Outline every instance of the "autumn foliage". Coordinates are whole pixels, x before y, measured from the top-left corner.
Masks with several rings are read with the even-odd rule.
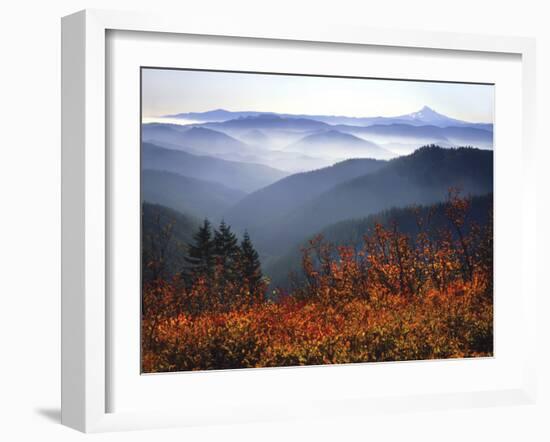
[[[412,237],[399,232],[396,224],[378,225],[364,236],[362,247],[334,246],[317,236],[302,251],[303,277],[297,279],[290,291],[277,290],[267,295],[268,282],[266,278],[247,278],[246,260],[236,257],[228,274],[226,261],[214,260],[209,274],[199,272],[191,279],[179,275],[169,280],[158,278],[147,282],[143,288],[142,345],[142,370],[149,372],[283,366],[490,356],[493,350],[493,303],[492,220],[480,226],[467,222],[469,200],[460,196],[456,190],[451,190],[446,205],[447,227],[430,227],[430,216],[417,217],[418,233]]]

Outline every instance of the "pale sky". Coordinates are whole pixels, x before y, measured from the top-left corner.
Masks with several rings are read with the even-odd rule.
[[[142,69],[142,117],[146,118],[186,112],[201,112],[220,108],[232,111],[256,111],[301,114],[332,115],[357,117],[394,116],[414,112],[426,105],[444,115],[466,121],[492,123],[494,106],[494,86],[487,85],[369,79],[357,79],[278,75],[155,69]]]

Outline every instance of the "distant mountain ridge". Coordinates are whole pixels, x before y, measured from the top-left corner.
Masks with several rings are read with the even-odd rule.
[[[200,122],[223,122],[235,119],[239,119],[264,115],[275,115],[280,117],[306,119],[314,120],[332,125],[337,124],[346,124],[358,126],[368,126],[376,124],[399,124],[424,125],[434,125],[439,127],[458,126],[476,127],[477,128],[492,131],[493,127],[492,123],[481,123],[465,121],[449,117],[437,112],[428,106],[425,106],[417,111],[407,114],[390,117],[375,116],[371,117],[359,117],[327,115],[296,114],[254,111],[230,111],[223,109],[219,109],[203,112],[198,112],[180,113],[172,115],[166,115],[167,118],[178,118]]]
[[[251,192],[271,184],[288,175],[288,173],[260,164],[232,161],[204,155],[196,155],[184,151],[162,148],[151,143],[143,142],[142,147],[142,168],[176,173],[194,178],[215,182],[247,192]]]
[[[370,141],[355,136],[351,134],[332,129],[330,130],[311,134],[288,146],[285,150],[290,151],[297,151],[307,154],[329,156],[335,158],[360,158],[383,159],[388,159],[393,156],[390,152]]]
[[[195,112],[175,115],[185,124],[173,124],[174,116],[167,122],[146,123],[142,124],[142,141],[173,149],[182,150],[195,155],[205,155],[231,161],[262,164],[277,169],[293,173],[325,167],[350,158],[364,158],[387,159],[410,154],[423,145],[435,144],[446,148],[462,146],[470,146],[482,149],[494,149],[492,124],[466,122],[442,114],[425,105],[418,111],[393,117],[353,117],[289,114],[281,114],[270,112],[234,112],[221,109],[205,112]]]
[[[205,126],[215,129],[219,128],[224,129],[232,130],[244,129],[248,131],[254,129],[260,129],[298,130],[301,131],[326,129],[331,126],[326,123],[309,118],[295,117],[291,117],[270,113],[261,113],[256,115],[244,116],[220,122],[216,122],[206,123]]]
[[[430,125],[442,127],[455,126],[459,126],[475,124],[480,124],[478,123],[473,123],[449,117],[437,112],[428,106],[424,106],[418,111],[396,117],[397,119],[412,122],[418,122],[424,125]]]
[[[250,148],[244,143],[222,132],[212,130],[205,127],[185,126],[172,125],[159,123],[142,124],[142,142],[166,142],[173,146],[177,146],[183,150],[187,147],[194,149],[195,151],[199,150],[204,154],[214,154],[231,152],[237,150],[246,151]]]
[[[338,130],[348,133],[367,138],[378,144],[388,142],[403,142],[414,145],[419,143],[428,144],[437,144],[443,147],[471,145],[485,149],[493,147],[493,132],[476,127],[464,126],[456,126],[440,127],[436,125],[426,125],[418,126],[400,123],[398,124],[377,124],[364,127],[342,126],[333,126]]]

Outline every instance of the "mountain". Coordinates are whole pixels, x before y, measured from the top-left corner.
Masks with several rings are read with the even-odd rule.
[[[340,132],[336,130],[330,130],[306,136],[297,142],[292,144],[285,149],[288,151],[294,151],[337,159],[360,158],[387,159],[394,155],[372,142],[357,137],[353,135]]]
[[[245,126],[231,124],[224,126],[217,125],[214,129],[205,125],[177,125],[161,123],[142,124],[142,142],[147,142],[165,148],[187,152],[199,156],[205,155],[230,161],[261,164],[273,168],[293,172],[308,170],[329,165],[335,162],[325,158],[319,158],[292,152],[284,152],[282,148],[302,137],[311,131],[278,129],[276,123],[272,129],[249,129]],[[248,135],[250,144],[240,141],[236,137],[244,141]],[[309,128],[309,123],[299,122],[299,124]],[[284,122],[278,126],[286,127]],[[313,122],[315,127],[320,123]]]
[[[288,175],[288,173],[260,164],[232,161],[206,156],[195,155],[182,151],[167,149],[144,142],[142,146],[142,169],[160,170],[177,173],[189,177],[215,182],[246,192],[251,192],[271,184]]]
[[[141,197],[142,201],[159,204],[202,219],[206,217],[215,220],[231,206],[235,204],[246,195],[244,192],[227,187],[221,184],[184,176],[169,172],[153,170],[141,170]]]
[[[383,117],[379,116],[369,117],[359,117],[327,115],[301,114],[296,114],[250,111],[229,111],[221,109],[199,113],[193,112],[165,116],[168,118],[180,118],[186,120],[193,120],[203,122],[223,122],[235,119],[245,119],[251,117],[253,118],[266,115],[277,116],[283,118],[304,119],[313,120],[331,125],[341,125],[366,126],[378,124],[399,124],[422,125],[433,125],[441,127],[454,126],[464,126],[477,128],[492,131],[494,126],[490,123],[477,123],[459,120],[454,118],[448,117],[427,106],[425,106],[417,111],[407,114],[390,117]]]
[[[171,115],[165,115],[164,118],[176,118],[184,120],[192,120],[198,122],[222,122],[239,118],[255,117],[263,115],[275,115],[286,118],[301,118],[314,120],[329,124],[347,124],[360,126],[364,124],[363,118],[343,116],[314,115],[306,114],[295,114],[252,111],[230,111],[222,109],[212,110],[213,111],[180,113]]]
[[[436,126],[416,126],[400,123],[402,124],[380,124],[364,127],[337,126],[338,130],[344,131],[382,141],[389,139],[397,141],[403,140],[421,142],[428,140],[433,140],[446,142],[449,141],[445,136],[445,131]]]
[[[334,117],[320,116],[322,117],[308,116],[312,119],[317,119],[326,123],[334,125],[368,126],[377,125],[400,124],[406,124],[414,126],[423,126],[428,125],[442,127],[454,126],[478,128],[492,132],[494,126],[490,123],[478,123],[465,121],[449,117],[437,112],[428,106],[424,106],[417,111],[411,113],[390,117],[383,117],[379,116],[373,117]]]
[[[454,146],[472,145],[482,148],[493,148],[493,132],[482,129],[464,126],[458,126],[440,127],[433,125],[414,126],[409,124],[378,124],[366,127],[342,126],[337,126],[338,130],[368,139],[380,144],[404,144],[416,148],[423,144],[436,144],[447,147]]]
[[[253,129],[241,134],[240,139],[249,144],[254,145],[270,145],[271,143],[270,137],[269,137],[263,132],[257,129]]]
[[[288,175],[330,166],[336,162],[334,160],[314,157],[305,155],[295,152],[288,152],[277,150],[271,150],[253,154],[244,153],[218,154],[215,157],[233,162],[252,163],[263,165],[281,171],[284,175]]]
[[[472,145],[483,148],[493,148],[493,132],[478,128],[472,127],[466,127],[450,126],[442,129],[443,132],[450,141],[456,145]]]
[[[470,146],[486,149],[493,149],[493,133],[491,124],[470,123],[446,116],[426,106],[416,112],[392,117],[350,117],[313,115],[309,116],[260,112],[232,112],[221,109],[200,113],[178,114],[180,119],[193,119],[202,123],[181,125],[154,123],[143,125],[142,140],[167,148],[181,150],[197,155],[206,155],[232,161],[261,164],[292,173],[324,167],[349,158],[370,158],[386,159],[410,154],[422,145],[436,144],[442,147]]]
[[[212,128],[212,129],[250,131],[251,130],[273,129],[299,131],[311,131],[329,128],[329,125],[319,121],[305,118],[295,118],[283,117],[279,115],[271,113],[258,114],[260,115],[241,117],[222,122],[214,123],[206,123],[206,127]]]
[[[418,227],[417,220],[429,221],[425,228],[428,233],[435,233],[440,228],[454,230],[446,216],[444,203],[437,203],[432,205],[401,207],[403,208],[393,208],[361,218],[347,220],[332,224],[315,233],[303,239],[297,244],[293,246],[284,254],[264,268],[264,272],[271,278],[274,287],[278,286],[287,287],[289,274],[293,272],[297,275],[301,275],[301,249],[308,245],[308,240],[317,235],[321,235],[324,241],[336,246],[342,245],[355,247],[358,251],[364,244],[363,238],[365,234],[372,233],[377,222],[388,228],[395,223],[398,230],[412,238],[418,233]],[[484,225],[490,221],[493,204],[493,193],[473,197],[465,222],[465,231],[469,230],[474,225]]]
[[[453,126],[460,126],[466,124],[472,124],[460,120],[449,117],[439,113],[427,106],[425,106],[418,111],[396,117],[398,119],[412,122],[412,123],[424,125],[430,125],[442,127]]]
[[[481,194],[491,192],[493,188],[493,152],[467,148],[447,149],[433,146],[419,149],[411,155],[398,158],[389,162],[387,166],[374,173],[359,177],[343,183],[324,193],[289,215],[285,224],[280,224],[272,234],[280,233],[296,238],[299,231],[303,234],[321,229],[325,225],[347,219],[360,217],[393,207],[398,207],[413,204],[429,204],[444,200],[450,187],[459,187],[467,194]]]
[[[190,150],[194,152],[200,152],[203,154],[214,154],[220,152],[227,152],[233,150],[240,150],[248,148],[245,144],[231,137],[224,133],[215,131],[204,127],[186,126],[182,126],[160,123],[151,123],[142,125],[142,142],[170,143],[171,147],[183,150]]]
[[[181,126],[158,123],[142,124],[142,142],[151,142],[156,144],[169,143],[171,147],[176,147],[181,150],[185,150],[190,149],[194,152],[200,152],[207,155],[214,155],[220,153],[238,152],[249,151],[250,147],[224,133],[203,127],[187,126]]]
[[[254,237],[256,231],[263,231],[264,227],[282,222],[288,213],[337,185],[353,178],[373,172],[384,166],[387,162],[371,159],[353,159],[338,163],[332,166],[313,171],[295,174],[282,179],[245,197],[234,206],[224,213],[225,219],[231,224],[238,228],[247,229]]]
[[[178,118],[186,120],[193,120],[199,122],[221,122],[237,118],[245,117],[254,116],[261,114],[261,112],[252,112],[246,111],[242,112],[236,111],[229,111],[222,109],[213,110],[204,112],[195,112],[181,113],[170,115],[163,116],[166,118]]]
[[[224,133],[202,127],[191,127],[190,129],[184,132],[181,143],[197,150],[200,150],[205,153],[221,153],[247,149],[247,145],[231,137]]]
[[[182,135],[189,128],[185,126],[165,123],[148,123],[146,124],[142,124],[141,129],[141,136],[142,142],[148,142],[153,141],[166,143],[179,148]]]
[[[465,194],[479,195],[491,192],[493,188],[493,152],[470,148],[446,149],[435,146],[420,148],[412,154],[388,161],[386,165],[378,170],[343,182],[324,192],[300,206],[258,227],[254,234],[257,244],[262,246],[262,252],[268,255],[277,255],[302,238],[330,224],[349,219],[361,217],[394,207],[400,207],[412,204],[431,204],[444,200],[450,187],[460,187]]]

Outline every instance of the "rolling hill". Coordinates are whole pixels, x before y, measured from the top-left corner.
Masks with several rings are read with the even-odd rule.
[[[362,158],[383,159],[387,159],[393,156],[392,154],[374,143],[362,139],[350,134],[340,132],[336,130],[331,130],[323,132],[316,133],[306,136],[297,142],[290,145],[284,150],[293,151],[337,159]]]
[[[271,221],[254,226],[256,242],[263,253],[268,256],[283,254],[285,249],[313,232],[319,231],[325,226],[344,220],[362,217],[394,207],[400,207],[412,204],[430,204],[445,200],[449,187],[460,187],[465,194],[479,195],[491,192],[493,188],[493,152],[470,148],[446,149],[435,146],[428,146],[420,149],[410,155],[391,160],[378,170],[340,183],[309,200],[302,205],[279,215]],[[281,205],[280,200],[272,203]],[[264,204],[269,205],[270,201],[265,200]],[[253,194],[246,197],[253,199]]]
[[[141,177],[141,195],[142,201],[159,204],[201,219],[207,217],[216,221],[229,207],[234,205],[246,195],[244,192],[227,187],[221,184],[184,176],[169,172],[152,170],[142,170]]]
[[[300,173],[289,176],[247,196],[225,213],[225,218],[236,227],[240,226],[249,229],[252,234],[257,230],[262,230],[264,226],[279,222],[290,212],[338,184],[356,177],[365,175],[379,169],[385,165],[384,161],[369,159],[354,159],[338,163],[333,166],[307,172]]]
[[[387,166],[372,174],[359,177],[341,184],[328,191],[289,215],[286,224],[280,224],[275,232],[288,232],[290,237],[295,235],[291,232],[301,231],[302,235],[308,231],[316,231],[326,225],[343,220],[367,215],[392,207],[398,207],[413,204],[430,204],[444,199],[450,187],[461,187],[466,194],[483,194],[493,190],[492,152],[466,148],[456,149],[444,149],[437,147],[425,147],[418,150],[411,155],[398,158],[389,162]]]
[[[265,133],[258,129],[253,129],[240,135],[241,140],[252,145],[257,145],[270,146],[271,142],[270,138]]]
[[[218,183],[246,192],[251,192],[271,184],[288,175],[288,173],[260,164],[244,162],[230,161],[214,157],[194,155],[183,151],[162,148],[150,143],[144,142],[142,146],[142,168],[172,172],[189,177]]]
[[[142,142],[152,144],[169,149],[183,151],[198,156],[208,156],[238,162],[262,164],[275,169],[293,172],[327,166],[335,161],[325,158],[315,157],[294,152],[284,152],[282,148],[302,137],[309,132],[295,131],[275,128],[263,131],[256,129],[237,129],[226,127],[216,127],[216,130],[203,126],[186,126],[158,123],[151,123],[142,125]],[[237,140],[234,136],[242,140],[247,140],[250,144]],[[266,170],[266,177],[271,176]]]
[[[142,142],[151,142],[153,141],[165,143],[175,147],[180,147],[181,138],[184,131],[189,129],[185,126],[165,123],[148,123],[146,124],[142,124],[141,129],[141,136]]]
[[[476,147],[489,149],[493,147],[493,132],[482,129],[464,126],[464,127],[455,126],[443,127],[432,125],[417,126],[408,124],[379,124],[366,127],[338,126],[338,130],[368,139],[380,144],[393,143],[405,144],[416,148],[423,144],[437,144],[443,147],[471,145]]]
[[[169,143],[170,147],[185,150],[191,149],[193,153],[200,152],[205,155],[214,155],[219,153],[242,152],[249,151],[250,147],[244,143],[235,139],[224,133],[213,130],[205,127],[185,126],[181,126],[158,123],[142,124],[142,142],[149,142],[155,144]]]

